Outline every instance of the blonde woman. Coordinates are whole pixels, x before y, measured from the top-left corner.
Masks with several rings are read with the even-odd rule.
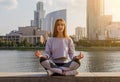
[[[78,69],[80,65],[80,61],[79,60],[83,58],[83,54],[80,53],[80,54],[76,56],[74,55],[75,50],[73,42],[71,38],[67,35],[66,24],[64,20],[62,19],[57,19],[55,23],[53,35],[53,37],[48,38],[46,45],[45,52],[44,54],[39,51],[36,51],[35,54],[39,59],[40,57],[40,63],[46,70],[48,74],[48,75],[52,76],[50,75],[59,75],[63,76],[68,75],[74,75],[78,74],[77,70],[75,69]]]

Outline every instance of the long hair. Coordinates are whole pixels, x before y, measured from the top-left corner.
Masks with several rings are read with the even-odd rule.
[[[65,19],[57,19],[54,26],[53,37],[57,37],[58,33],[57,28],[58,22],[60,21],[64,22],[64,28],[63,35],[66,39],[68,37],[67,33],[66,24],[64,20]]]

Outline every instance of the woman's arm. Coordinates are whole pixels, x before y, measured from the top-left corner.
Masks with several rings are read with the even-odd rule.
[[[44,55],[48,57],[48,59],[51,55],[51,45],[52,41],[51,43],[51,38],[48,38],[47,43],[46,41],[45,51]]]
[[[46,43],[45,51],[46,52],[42,54],[42,52],[38,50],[36,51],[35,52],[35,56],[38,58],[42,57],[49,58],[51,54],[50,51],[51,53],[51,46],[50,48],[51,44],[49,38]]]
[[[68,45],[69,49],[68,51],[70,58],[71,59],[75,58],[74,57],[78,59],[82,59],[84,56],[80,51],[80,54],[76,56],[74,55],[75,49],[74,44],[72,40],[73,39],[70,39],[69,43],[69,47]]]
[[[75,54],[75,49],[74,44],[72,39],[70,38],[68,42],[68,53],[71,60],[75,57],[74,52]]]

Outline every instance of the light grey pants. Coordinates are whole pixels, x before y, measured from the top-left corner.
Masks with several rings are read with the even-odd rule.
[[[78,69],[80,66],[80,61],[79,60],[75,58],[69,62],[67,63],[58,63],[60,64],[55,63],[52,61],[43,57],[40,58],[40,63],[45,69],[46,70],[50,70],[56,73],[62,74],[63,69],[64,70],[69,71]]]

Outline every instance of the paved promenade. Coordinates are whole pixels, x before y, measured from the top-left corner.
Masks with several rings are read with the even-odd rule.
[[[16,72],[14,73],[0,73],[0,82],[120,82],[120,72],[82,72],[75,76],[46,76],[48,75],[44,72],[23,72],[25,73],[20,72]]]

